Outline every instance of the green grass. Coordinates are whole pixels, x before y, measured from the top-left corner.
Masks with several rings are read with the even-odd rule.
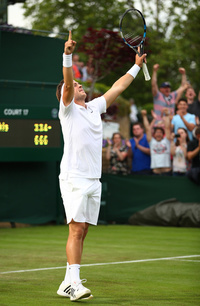
[[[87,285],[92,291],[94,299],[77,303],[92,305],[136,305],[159,306],[166,305],[195,306],[200,305],[200,257],[193,258],[141,262],[96,266],[82,266],[81,271],[81,278],[87,278]],[[127,261],[146,259],[171,257],[191,255],[200,255],[200,231],[196,228],[143,227],[120,225],[99,226],[90,228],[85,243],[82,264],[103,263]],[[68,226],[39,226],[35,227],[8,229],[0,229],[0,272],[65,266],[66,262],[65,247],[68,231]],[[0,274],[0,306],[25,305],[53,306],[71,304],[70,300],[58,296],[56,292],[65,274],[65,269],[60,269],[4,274]]]

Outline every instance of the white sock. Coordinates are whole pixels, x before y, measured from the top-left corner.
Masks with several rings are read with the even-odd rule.
[[[72,286],[74,284],[78,284],[80,281],[80,265],[78,264],[72,264],[74,265],[70,265],[69,267],[71,282]]]
[[[70,275],[69,268],[69,264],[67,261],[66,275],[65,273],[64,283],[67,285],[71,283]]]

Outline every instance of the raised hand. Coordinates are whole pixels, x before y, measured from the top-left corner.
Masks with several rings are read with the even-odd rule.
[[[181,117],[183,117],[183,111],[181,110],[177,110],[176,113],[178,115]]]
[[[142,67],[143,61],[146,63],[146,58],[147,54],[143,54],[142,56],[139,56],[137,53],[135,59],[135,64],[136,64],[140,67]]]
[[[69,36],[67,41],[65,42],[64,53],[69,55],[69,54],[73,53],[74,50],[76,45],[76,42],[72,40],[72,34],[70,29],[69,34]]]
[[[159,68],[159,64],[154,64],[153,69],[155,71],[157,71]]]
[[[184,74],[186,73],[185,68],[180,67],[179,69],[179,73]]]
[[[112,141],[108,138],[107,137],[107,142],[109,146],[112,146]]]
[[[141,113],[142,117],[147,115],[147,111],[144,109],[140,111],[142,112]]]

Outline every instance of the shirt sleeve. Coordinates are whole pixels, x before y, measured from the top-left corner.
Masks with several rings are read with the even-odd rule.
[[[73,99],[69,105],[65,106],[63,100],[63,95],[64,85],[63,83],[61,90],[60,106],[59,107],[59,116],[60,120],[61,118],[66,116],[70,111],[72,108],[74,101],[74,97]]]
[[[195,115],[191,114],[191,115],[188,122],[190,123],[194,123],[196,125]]]
[[[161,94],[162,93],[158,90],[157,94],[154,96],[152,97],[156,100],[160,98],[159,97]]]

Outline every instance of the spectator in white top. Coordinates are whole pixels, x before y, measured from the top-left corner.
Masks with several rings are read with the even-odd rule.
[[[142,110],[141,112],[143,119],[143,123],[146,130],[147,141],[149,142],[150,148],[151,163],[151,167],[153,174],[158,175],[171,175],[171,170],[170,147],[170,140],[171,136],[170,129],[170,123],[169,110],[166,108],[163,113],[164,113],[163,119],[165,127],[165,132],[162,127],[158,126],[154,128],[153,136],[151,130],[151,126],[149,123],[146,110]]]
[[[183,128],[179,128],[177,131],[177,134],[172,133],[171,136],[171,154],[173,158],[172,167],[173,176],[185,176],[187,171],[188,164],[187,157],[187,144],[189,141],[187,130]]]

